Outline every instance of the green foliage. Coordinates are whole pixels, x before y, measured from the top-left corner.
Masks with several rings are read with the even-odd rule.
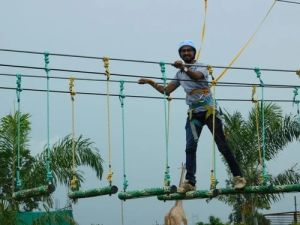
[[[209,223],[205,223],[201,222],[196,223],[196,225],[229,225],[229,223],[223,223],[219,218],[212,216],[210,216],[209,219]]]
[[[228,143],[233,151],[247,181],[248,185],[254,186],[262,184],[262,168],[261,161],[259,156],[262,155],[262,144],[257,140],[262,138],[262,132],[261,121],[259,124],[259,135],[257,132],[257,114],[260,122],[261,120],[261,107],[254,107],[249,114],[248,119],[244,119],[240,113],[236,112],[232,114],[226,113],[224,115],[225,125],[225,132]],[[265,162],[270,161],[277,157],[279,153],[285,149],[289,143],[299,140],[300,134],[300,127],[296,117],[291,115],[283,115],[281,108],[277,105],[271,103],[264,106],[265,122]],[[241,195],[234,196],[225,196],[219,198],[233,207],[233,212],[230,218],[230,222],[240,222],[244,216],[244,220],[248,218],[253,221],[253,218],[259,219],[259,215],[256,209],[266,209],[270,208],[270,204],[279,200],[284,194],[252,195]],[[291,184],[300,183],[300,178],[299,169],[295,165],[275,176],[268,173],[269,183],[275,185]],[[226,181],[229,186],[233,183],[232,178]],[[247,224],[253,224],[249,220]],[[228,168],[228,173],[231,174]]]
[[[20,173],[22,182],[22,189],[28,189],[40,186],[46,184],[46,169],[45,164],[47,153],[46,145],[38,156],[32,156],[29,148],[29,144],[31,127],[29,114],[24,114],[16,112],[16,113],[5,116],[0,121],[0,186],[1,190],[0,203],[0,219],[13,214],[10,212],[17,212],[21,210],[30,211],[39,207],[38,203],[42,201],[44,206],[53,206],[53,200],[51,196],[47,197],[37,197],[25,199],[18,202],[12,199],[12,194],[15,190],[16,183],[17,149],[17,139],[18,116],[20,116],[20,165],[21,169]],[[53,181],[55,187],[58,183],[64,185],[68,185],[73,172],[72,167],[72,137],[68,135],[53,145],[50,149],[51,166],[54,178]],[[84,166],[90,168],[95,172],[97,177],[101,179],[103,171],[102,165],[103,161],[99,153],[98,149],[94,147],[94,143],[90,139],[79,136],[75,141],[75,151],[76,149],[75,162],[75,166]],[[76,170],[76,176],[78,176],[80,183],[84,181],[84,177],[82,171]]]

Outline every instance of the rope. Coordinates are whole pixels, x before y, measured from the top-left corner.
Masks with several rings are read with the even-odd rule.
[[[255,105],[255,111],[256,123],[256,127],[258,148],[258,152],[259,158],[258,157],[259,162],[258,162],[260,166],[262,165],[262,161],[261,148],[261,144],[259,128],[259,106],[256,94],[256,86],[253,86],[252,91],[252,101]]]
[[[128,182],[126,174],[126,168],[125,151],[125,121],[124,104],[124,97],[125,99],[124,90],[124,81],[121,80],[120,83],[120,90],[119,99],[121,104],[122,114],[122,140],[123,158],[123,191],[126,192],[128,186]]]
[[[50,70],[48,67],[49,62],[50,62],[49,58],[49,54],[50,53],[46,52],[44,54],[45,69],[47,80],[47,157],[46,161],[47,177],[47,181],[49,184],[52,183],[53,175],[52,177],[51,165],[50,146],[50,106],[49,87],[49,74]]]
[[[169,145],[169,132],[168,128],[169,126],[168,122],[167,105],[167,97],[165,88],[166,88],[167,83],[166,83],[165,64],[164,62],[161,62],[160,65],[162,75],[164,90],[164,108],[165,126],[165,142],[166,160],[166,164],[164,176],[164,185],[167,189],[170,185],[170,175],[169,168],[170,170],[169,163],[168,155]]]
[[[18,108],[17,113],[17,162],[16,179],[16,188],[19,189],[20,189],[22,185],[22,181],[20,177],[21,164],[20,147],[20,136],[21,134],[20,129],[21,125],[20,116],[20,97],[22,89],[21,88],[21,79],[22,75],[21,74],[17,74],[17,80],[16,82],[17,86],[16,91]]]
[[[231,67],[237,60],[244,51],[249,45],[251,43],[255,36],[258,32],[262,26],[263,24],[266,20],[274,6],[276,2],[276,0],[274,0],[270,8],[265,16],[261,22],[258,27],[253,34],[248,40],[245,45],[241,48],[237,54],[232,60],[229,64],[228,67]],[[225,68],[220,74],[217,78],[216,81],[217,82],[225,75],[228,70],[228,68]]]
[[[111,129],[110,122],[111,124],[110,113],[110,103],[109,98],[110,94],[109,85],[110,74],[109,65],[109,58],[107,57],[103,57],[103,61],[105,70],[105,74],[107,78],[106,84],[107,108],[108,130],[108,140],[109,158],[109,169],[107,177],[110,187],[112,184],[112,178],[113,174],[111,161],[111,151],[112,153],[111,146]]]
[[[76,93],[74,85],[75,78],[74,77],[70,77],[69,80],[69,92],[71,97],[72,105],[72,174],[73,172],[72,179],[70,185],[71,190],[74,191],[79,189],[79,184],[78,179],[76,175],[76,158],[75,139],[75,97]]]
[[[297,109],[297,121],[300,125],[300,114],[299,105],[300,101],[298,100],[297,99],[298,93],[298,89],[296,86],[293,91],[294,96],[293,97],[293,107],[296,103]]]
[[[216,83],[214,79],[212,81],[212,86],[211,86],[213,98],[213,107],[212,111],[213,119],[213,128],[212,137],[213,135],[212,142],[212,166],[210,178],[210,189],[212,190],[216,189],[216,187],[218,182],[216,178],[216,150],[215,145],[216,147],[215,140],[215,128],[216,110]],[[209,65],[208,67],[208,71],[209,73],[212,77],[213,79],[213,70],[212,66]]]
[[[199,60],[201,55],[201,51],[205,40],[206,28],[206,22],[207,12],[208,4],[207,0],[204,0],[204,19],[202,27],[201,38],[201,43],[199,49],[196,54],[196,60]]]
[[[261,178],[264,185],[266,185],[268,181],[269,178],[266,171],[265,154],[266,149],[265,140],[266,139],[265,134],[265,115],[264,110],[265,112],[264,105],[264,84],[261,78],[261,72],[259,68],[255,68],[254,70],[260,82],[261,90],[261,111],[262,129],[262,178]]]
[[[298,70],[296,70],[296,75],[298,75],[300,79],[300,69]]]

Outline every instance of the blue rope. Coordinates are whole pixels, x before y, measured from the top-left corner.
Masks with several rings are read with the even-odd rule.
[[[263,179],[263,184],[266,185],[268,181],[269,177],[266,171],[266,167],[265,158],[266,153],[265,138],[266,140],[265,133],[265,121],[264,104],[264,83],[261,78],[261,72],[259,68],[255,68],[254,70],[256,74],[258,79],[259,79],[261,88],[261,114],[262,120],[262,148],[263,152],[262,157],[262,165],[263,169],[262,173]]]
[[[20,137],[21,133],[20,128],[21,127],[20,122],[21,124],[20,117],[20,98],[22,89],[21,88],[21,79],[22,75],[20,74],[18,74],[16,75],[17,79],[16,83],[17,85],[16,91],[17,99],[17,103],[18,107],[17,114],[17,161],[16,178],[16,188],[19,189],[20,189],[22,185],[22,181],[20,177],[21,163],[20,164],[21,159],[20,154]]]
[[[166,71],[164,62],[160,62],[160,65],[162,76],[164,88],[164,108],[165,126],[165,141],[166,159],[166,165],[164,177],[164,183],[165,187],[169,187],[170,185],[170,172],[168,150],[169,152],[169,132],[168,127],[169,127],[167,115],[167,97],[165,89],[167,85],[167,81],[165,71]]]
[[[52,173],[51,169],[50,150],[50,101],[49,92],[50,94],[49,87],[49,74],[50,70],[48,67],[49,61],[50,63],[49,57],[49,53],[45,51],[44,56],[45,66],[45,70],[47,78],[47,157],[46,161],[47,177],[47,181],[48,183],[52,183],[53,176]]]
[[[120,90],[119,99],[121,104],[122,114],[122,135],[123,153],[123,189],[125,193],[126,191],[128,186],[128,182],[126,174],[126,170],[125,149],[125,124],[124,101],[125,96],[124,93],[124,83],[125,83],[122,79],[120,82]]]

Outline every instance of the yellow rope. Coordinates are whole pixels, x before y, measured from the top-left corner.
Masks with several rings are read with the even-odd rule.
[[[112,179],[113,173],[111,163],[111,129],[110,122],[111,124],[110,113],[110,104],[109,97],[110,93],[109,86],[110,73],[109,66],[109,58],[107,57],[103,57],[103,61],[105,70],[105,74],[107,78],[106,85],[107,95],[106,93],[107,99],[107,110],[108,128],[108,140],[109,158],[109,169],[107,177],[107,179],[110,185],[112,184]]]
[[[207,0],[204,0],[204,11],[205,11],[204,15],[204,19],[202,27],[201,38],[201,43],[199,49],[196,54],[196,60],[199,60],[200,58],[202,48],[205,40],[206,29],[206,25],[207,9],[208,5]]]
[[[217,78],[216,81],[217,82],[225,75],[229,68],[233,65],[243,52],[249,45],[254,38],[255,36],[258,32],[269,15],[274,6],[276,2],[276,0],[274,0],[274,1],[271,6],[267,13],[261,22],[258,27],[253,34],[246,43],[239,51],[237,54],[229,64],[220,74]]]
[[[74,84],[75,79],[74,77],[70,77],[69,80],[69,90],[71,98],[72,104],[72,156],[73,166],[72,164],[73,175],[72,179],[70,183],[70,187],[73,191],[78,189],[78,180],[76,176],[76,162],[75,155],[76,157],[75,146],[75,106],[74,108],[75,102],[75,96],[76,94]]]

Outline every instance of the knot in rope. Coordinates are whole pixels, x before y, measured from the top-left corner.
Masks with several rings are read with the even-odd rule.
[[[124,97],[125,99],[124,90],[124,83],[125,83],[122,79],[120,82],[120,89],[119,98],[122,108],[124,105]]]
[[[16,90],[17,96],[17,101],[20,102],[20,92],[22,91],[21,86],[21,79],[22,75],[20,74],[16,74],[17,80],[16,82],[17,86]]]
[[[216,189],[216,187],[218,183],[213,171],[212,169],[210,179],[210,190],[212,190]]]
[[[207,69],[209,73],[209,75],[211,75],[212,77],[213,71],[213,67],[211,65],[207,65]]]
[[[166,69],[165,68],[165,63],[164,62],[160,62],[161,72],[161,73],[165,73]]]
[[[109,57],[105,56],[104,58],[103,56],[103,60],[105,71],[105,75],[107,76],[107,80],[111,79],[110,78],[109,62]]]
[[[128,181],[126,175],[124,175],[123,188],[124,192],[126,192],[128,185]]]
[[[254,68],[254,70],[258,79],[259,79],[261,85],[263,86],[264,84],[261,78],[261,72],[259,68]]]
[[[169,102],[172,101],[173,98],[171,96],[167,96],[167,99]]]
[[[48,68],[48,64],[50,63],[49,57],[49,54],[50,53],[46,52],[44,54],[45,68],[45,70],[47,74],[48,77],[48,72],[51,70]]]
[[[112,184],[112,180],[113,174],[112,170],[110,169],[109,173],[108,171],[107,179],[110,185]]]
[[[296,75],[298,75],[300,79],[300,69],[296,71]]]
[[[251,101],[254,103],[257,103],[258,101],[256,97],[256,87],[255,84],[252,88],[252,97]]]
[[[171,167],[167,166],[166,167],[164,179],[164,185],[165,187],[169,187],[171,182],[170,179],[171,178],[169,172],[169,168]]]
[[[217,81],[216,80],[212,80],[211,82],[211,86],[216,86],[217,85]]]
[[[293,99],[293,103],[297,102],[296,101],[296,98],[298,94],[298,89],[296,86],[293,91],[294,96]]]
[[[72,101],[74,101],[74,98],[76,94],[74,84],[75,78],[74,77],[70,77],[69,80],[69,90],[71,97]]]
[[[76,176],[77,175],[73,175],[72,180],[70,182],[70,187],[72,191],[75,191],[79,190],[79,182]]]

